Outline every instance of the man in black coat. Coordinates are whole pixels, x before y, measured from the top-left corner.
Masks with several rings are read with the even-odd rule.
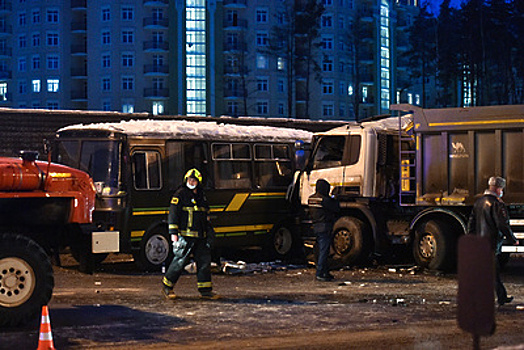
[[[316,235],[318,251],[316,275],[316,279],[320,281],[331,281],[335,277],[329,273],[329,267],[327,261],[333,237],[332,232],[334,223],[337,215],[340,211],[339,201],[330,195],[330,183],[323,179],[319,179],[316,183],[316,192],[308,198],[308,204],[313,225],[313,229]]]
[[[495,256],[495,290],[497,297],[498,304],[503,305],[512,301],[513,297],[507,295],[507,292],[500,278],[500,258],[502,245],[505,239],[511,244],[519,244],[510,227],[509,218],[506,206],[502,200],[503,193],[506,183],[505,179],[500,177],[491,177],[488,181],[489,188],[484,193],[481,197],[476,200],[468,222],[468,233],[488,238]]]

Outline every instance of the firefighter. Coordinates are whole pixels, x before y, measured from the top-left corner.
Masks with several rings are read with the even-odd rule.
[[[170,203],[168,221],[169,233],[172,237],[174,257],[163,278],[162,285],[162,292],[167,299],[176,299],[173,288],[180,276],[191,254],[193,254],[197,267],[198,290],[202,299],[217,299],[221,297],[212,291],[211,272],[210,266],[211,262],[211,249],[212,229],[208,219],[209,207],[202,186],[202,175],[198,169],[192,168],[184,175],[184,182],[174,193]]]
[[[497,297],[498,304],[501,306],[512,301],[513,297],[508,295],[500,276],[501,264],[500,266],[501,248],[505,238],[512,244],[519,244],[511,229],[507,209],[505,204],[502,200],[503,193],[506,183],[506,179],[499,177],[491,177],[488,181],[488,188],[481,197],[476,200],[468,222],[468,233],[488,238],[495,256],[495,290]]]

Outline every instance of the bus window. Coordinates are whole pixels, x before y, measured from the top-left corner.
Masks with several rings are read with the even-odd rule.
[[[211,181],[207,169],[207,159],[203,142],[181,141],[168,141],[166,144],[166,151],[168,159],[168,166],[169,170],[168,175],[169,187],[172,191],[179,186],[183,181],[183,178],[188,169],[196,168],[202,173],[205,188],[209,188]]]
[[[339,166],[341,166],[342,162],[345,140],[344,136],[326,136],[321,139],[313,159],[313,169],[321,169]]]
[[[255,147],[255,182],[258,188],[287,187],[292,180],[292,166],[289,147],[286,145],[261,145],[257,144]]]
[[[62,164],[70,166],[76,168],[79,166],[78,161],[78,155],[79,151],[80,143],[79,141],[71,141],[60,141],[58,144],[58,162]]]
[[[135,190],[156,190],[161,188],[161,169],[160,154],[155,151],[135,151],[132,156],[133,174]]]
[[[251,157],[250,148],[248,144],[233,144],[217,143],[212,145],[212,152],[214,163],[215,185],[216,189],[232,189],[251,188],[252,186],[250,171]]]
[[[103,189],[103,194],[109,195],[118,193],[120,182],[120,157],[121,143],[113,141],[83,141],[82,143],[79,166],[79,169],[88,172],[92,178],[98,189]]]

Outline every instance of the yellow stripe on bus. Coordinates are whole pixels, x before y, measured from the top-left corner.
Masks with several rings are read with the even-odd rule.
[[[278,196],[285,196],[286,193],[284,192],[270,192],[266,193],[251,193],[250,197],[261,197]]]
[[[167,210],[136,210],[138,211],[133,211],[133,216],[154,215],[165,215],[169,213],[169,211]]]
[[[221,227],[217,227],[213,229],[217,233],[235,232],[250,231],[259,231],[264,230],[268,231],[272,229],[274,225],[272,224],[261,224],[257,225],[243,225],[237,226]]]
[[[242,206],[246,200],[249,196],[249,193],[238,193],[240,194],[235,194],[235,195],[229,204],[226,208],[225,211],[238,211]]]
[[[143,236],[145,232],[145,230],[140,230],[142,231],[131,231],[131,238],[134,238]]]

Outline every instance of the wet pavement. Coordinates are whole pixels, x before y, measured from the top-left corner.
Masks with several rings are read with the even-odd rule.
[[[64,267],[55,268],[55,291],[49,307],[54,346],[58,349],[156,349],[164,348],[213,349],[337,349],[341,348],[444,349],[461,349],[471,347],[472,337],[458,328],[456,322],[456,305],[457,283],[455,274],[445,275],[425,272],[411,266],[385,266],[337,270],[333,272],[337,279],[333,282],[317,282],[314,278],[314,268],[301,265],[288,265],[277,263],[256,264],[231,261],[217,268],[213,276],[214,289],[224,298],[217,301],[200,300],[196,287],[196,275],[189,273],[183,275],[175,289],[178,298],[173,301],[164,300],[160,292],[161,273],[146,274],[136,270],[129,256],[116,255],[104,262],[92,276],[79,273],[74,262],[68,256],[63,256]],[[508,291],[516,297],[514,302],[496,310],[497,332],[491,337],[482,338],[483,349],[524,344],[524,278],[524,258],[511,260],[503,276]],[[40,319],[31,324],[16,328],[0,330],[0,349],[37,349]]]

